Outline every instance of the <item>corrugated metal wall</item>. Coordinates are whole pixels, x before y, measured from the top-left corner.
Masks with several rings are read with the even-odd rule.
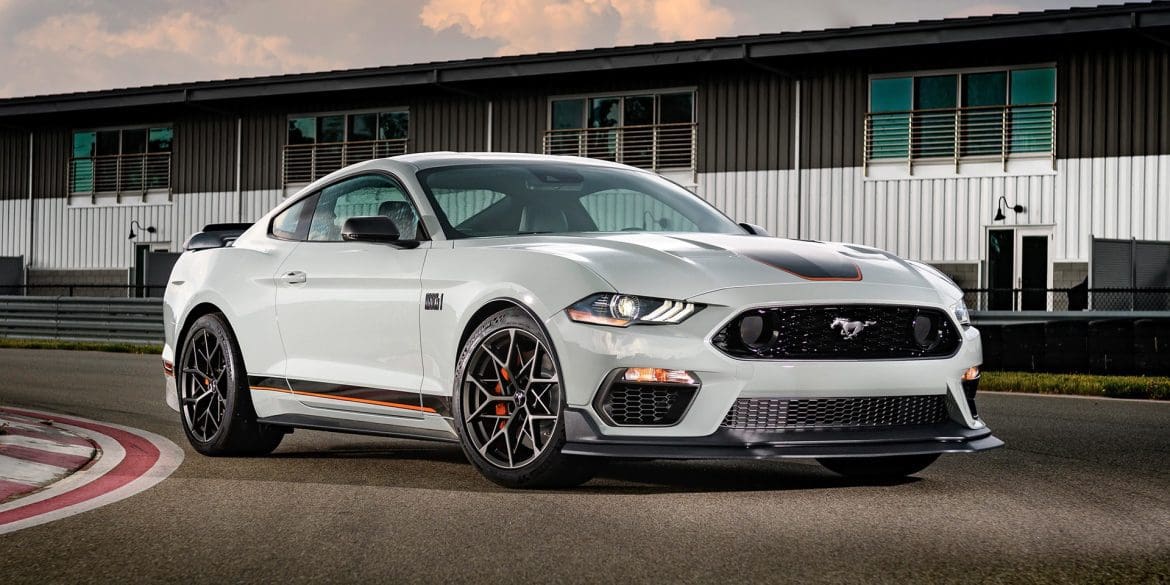
[[[177,193],[195,193],[235,189],[236,153],[236,117],[227,115],[207,113],[192,113],[174,120],[174,136],[172,150],[172,190]]]
[[[698,86],[696,116],[698,124],[698,172],[781,170],[793,168],[794,82],[789,78],[758,70],[746,70],[707,77]]]
[[[68,178],[69,165],[72,151],[72,139],[70,130],[63,128],[47,128],[36,131],[34,135],[34,165],[33,184],[34,198],[64,197],[69,193]]]
[[[534,93],[532,94],[519,94],[493,98],[492,111],[492,150],[498,152],[543,153],[543,135],[547,127],[547,117],[548,99],[545,95]]]
[[[486,100],[469,96],[434,96],[412,102],[410,106],[410,152],[440,151],[444,150],[481,152],[487,149],[486,119]]]
[[[1148,42],[1132,42],[1105,46],[1091,46],[1074,52],[1061,59],[1058,66],[1058,156],[1064,158],[1135,156],[1170,153],[1170,48]]]
[[[28,198],[29,167],[29,133],[25,131],[0,129],[0,200]]]
[[[849,66],[833,66],[819,70],[816,75],[802,80],[801,103],[801,168],[846,167],[861,165],[861,147],[864,131],[864,117],[867,109],[868,75],[861,68]]]
[[[25,199],[0,199],[0,225],[4,229],[0,229],[0,256],[27,256],[29,219],[28,212],[30,206],[27,198]]]
[[[242,119],[241,180],[243,190],[277,189],[281,187],[282,157],[282,149],[285,143],[287,128],[287,115],[279,112],[257,112],[245,114]]]

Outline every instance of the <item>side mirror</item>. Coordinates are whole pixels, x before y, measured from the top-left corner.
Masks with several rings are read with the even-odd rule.
[[[763,227],[754,224],[746,223],[740,223],[739,225],[746,231],[750,234],[753,235],[769,237],[771,234],[766,231]]]
[[[357,242],[389,243],[398,247],[407,248],[417,247],[418,242],[410,241],[401,241],[399,232],[396,225],[390,218],[383,216],[366,216],[348,218],[343,225],[341,236],[343,240]]]

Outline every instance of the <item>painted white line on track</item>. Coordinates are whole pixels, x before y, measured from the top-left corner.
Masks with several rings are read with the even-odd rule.
[[[184,457],[182,449],[166,438],[151,432],[115,424],[95,421],[70,415],[63,415],[22,408],[4,408],[5,411],[48,418],[63,429],[91,439],[99,446],[100,456],[87,467],[53,484],[41,491],[0,506],[0,535],[77,514],[125,499],[152,487],[168,477],[181,463]],[[132,435],[132,439],[148,442],[158,453],[142,453],[142,446],[111,435],[124,434]],[[127,453],[127,447],[133,448],[135,452]],[[135,462],[145,469],[135,469]],[[6,517],[18,519],[5,521]]]
[[[0,479],[30,484],[42,484],[47,483],[69,472],[67,468],[8,456],[0,454]]]
[[[0,446],[5,445],[10,445],[24,447],[65,455],[88,456],[93,452],[93,446],[73,445],[56,442],[50,440],[18,435],[0,435]]]

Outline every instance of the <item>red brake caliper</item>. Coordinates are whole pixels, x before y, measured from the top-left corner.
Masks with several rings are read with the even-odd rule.
[[[506,403],[500,402],[495,405],[495,414],[498,416],[506,416],[508,413]],[[495,389],[496,395],[503,395],[503,391],[502,382],[497,382]],[[508,380],[509,378],[507,371],[501,367],[500,372],[502,380]],[[502,430],[505,426],[505,421],[500,421],[498,424],[498,428]]]

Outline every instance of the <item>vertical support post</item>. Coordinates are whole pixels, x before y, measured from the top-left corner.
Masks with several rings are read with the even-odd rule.
[[[959,171],[960,147],[960,143],[962,138],[961,131],[961,110],[957,107],[955,110],[953,122],[954,126],[953,131],[953,157],[954,171],[957,175]]]
[[[493,104],[492,100],[487,100],[486,125],[486,140],[485,151],[489,153],[493,151]]]
[[[235,189],[237,201],[237,214],[236,221],[242,224],[244,213],[244,204],[242,196],[242,117],[237,117],[236,163],[235,184]]]
[[[1007,146],[1008,142],[1009,122],[1008,124],[1009,114],[1008,114],[1010,106],[1006,105],[1003,108],[1001,115],[1001,168],[1002,172],[1006,172],[1006,162],[1008,154]]]
[[[35,208],[34,189],[33,185],[34,181],[34,147],[35,133],[30,130],[29,135],[28,162],[28,182],[27,186],[28,206],[28,230],[27,234],[28,242],[28,246],[27,259],[25,263],[25,268],[24,283],[26,287],[24,290],[25,295],[28,295],[29,274],[34,261],[35,231]]]
[[[802,85],[800,79],[796,79],[793,113],[793,121],[794,135],[793,139],[794,149],[794,167],[796,187],[797,222],[796,239],[803,239],[803,223],[802,164],[802,155],[801,148],[802,144],[801,121],[801,97]]]

